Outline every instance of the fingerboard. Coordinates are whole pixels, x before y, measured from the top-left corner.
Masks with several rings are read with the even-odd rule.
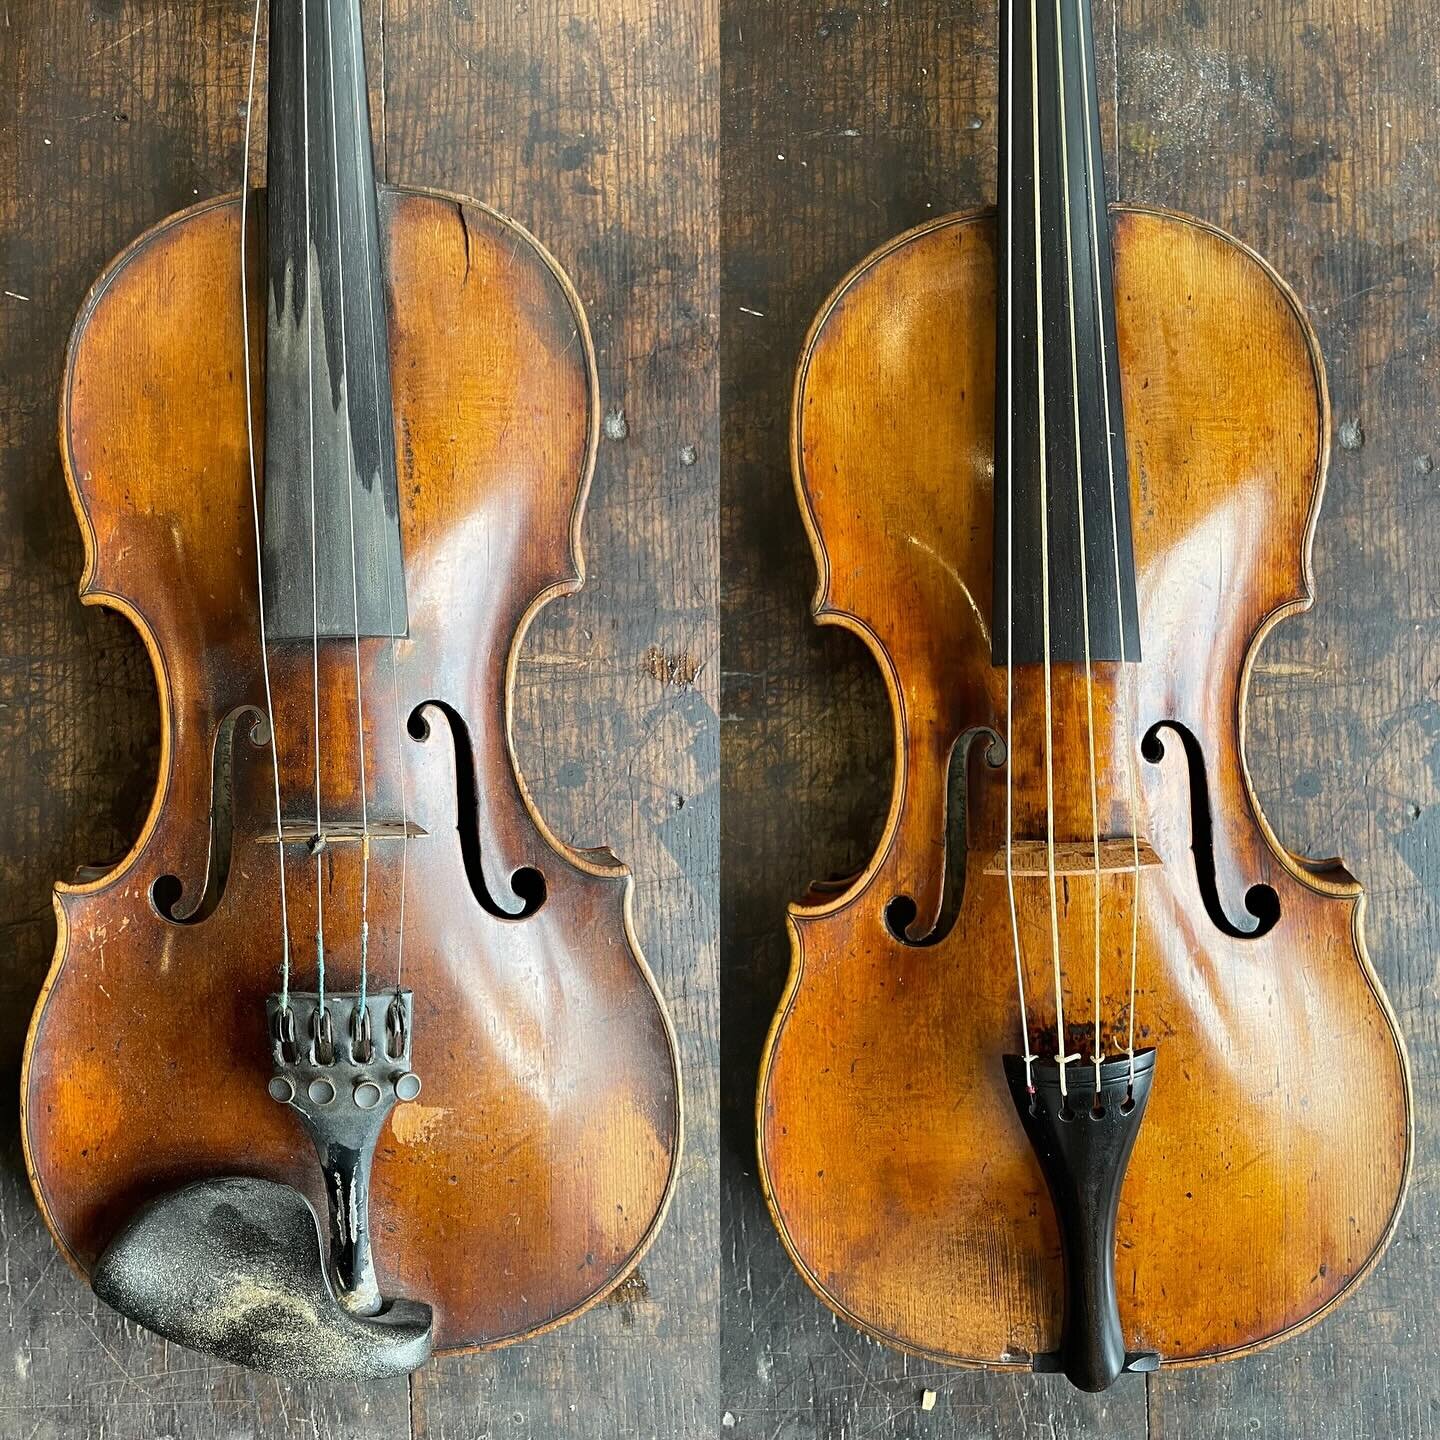
[[[271,0],[268,179],[268,286],[263,564],[268,635],[273,640],[404,635],[408,626],[399,520],[385,287],[359,0]]]
[[[1141,656],[1127,459],[1114,312],[1111,236],[1105,189],[1089,0],[1001,0],[1001,111],[993,626],[993,663],[1138,661]]]

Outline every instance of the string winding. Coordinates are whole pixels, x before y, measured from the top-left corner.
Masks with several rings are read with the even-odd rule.
[[[1043,262],[1040,242],[1041,230],[1038,44],[1037,0],[1030,0],[1030,43],[1033,186],[1035,233],[1037,394],[1038,403],[1043,644],[1043,677],[1045,717],[1044,758],[1046,790],[1046,857],[1052,961],[1057,1020],[1057,1059],[1062,1100],[1067,1094],[1066,1066],[1080,1056],[1067,1054],[1055,860],[1052,669],[1051,660],[1047,450],[1043,324]]]
[[[316,944],[318,1013],[325,1013],[324,858],[326,847],[322,813],[320,716],[317,510],[315,498],[314,337],[313,307],[315,292],[311,242],[311,190],[309,130],[308,0],[301,0],[302,88],[306,257],[305,315],[306,321],[309,445],[310,536],[311,546],[313,727],[315,778],[315,836],[311,847],[316,863]]]
[[[334,155],[337,279],[341,360],[340,403],[346,423],[347,491],[352,588],[353,642],[361,818],[361,900],[359,997],[356,1016],[365,1014],[368,979],[369,926],[369,883],[371,840],[369,821],[358,589],[358,569],[354,500],[354,448],[349,415],[349,364],[344,274],[344,248],[341,237],[343,223],[340,186],[340,159],[334,61],[335,43],[333,24],[327,15],[326,47],[330,97],[332,143]]]
[[[392,715],[401,798],[401,866],[395,987],[398,993],[403,980],[406,903],[408,884],[408,854],[410,843],[407,784],[404,761],[405,751],[398,674],[397,642],[394,632],[394,600],[396,579],[389,546],[385,547],[386,567],[387,649],[392,691]],[[370,227],[367,221],[359,226],[364,248],[368,311],[372,328],[376,325],[377,308],[374,287],[375,266],[371,250]],[[378,336],[370,351],[377,437],[384,434],[385,417],[382,409],[378,359]],[[357,85],[353,87],[355,134],[365,134],[365,120],[361,110],[361,88]],[[386,481],[382,463],[381,485]]]
[[[1084,669],[1086,700],[1093,881],[1093,1024],[1092,1055],[1095,1095],[1100,1094],[1103,1053],[1101,1038],[1102,983],[1101,978],[1101,878],[1093,681],[1086,545],[1084,490],[1084,465],[1081,434],[1078,351],[1075,316],[1075,288],[1064,53],[1061,0],[1056,0],[1056,67],[1058,87],[1064,222],[1067,261],[1066,268],[1073,415],[1081,605],[1084,642]]]

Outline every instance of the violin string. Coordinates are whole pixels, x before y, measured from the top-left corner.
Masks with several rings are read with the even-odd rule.
[[[358,569],[354,501],[354,449],[349,407],[349,364],[343,252],[337,93],[335,81],[335,39],[332,13],[326,11],[326,44],[335,181],[337,284],[341,362],[341,397],[345,422],[349,532],[352,579],[353,651],[356,694],[361,823],[361,891],[360,966],[357,1017],[365,1013],[368,982],[370,834],[368,819],[368,790],[365,751],[365,728],[358,592]]]
[[[1048,516],[1047,446],[1044,355],[1042,229],[1040,182],[1038,23],[1037,0],[1030,0],[1030,46],[1035,275],[1037,380],[1038,411],[1043,645],[1043,684],[1045,717],[1044,760],[1046,791],[1046,855],[1052,962],[1057,1018],[1057,1060],[1062,1101],[1067,1095],[1066,1065],[1077,1057],[1067,1054],[1064,1016],[1055,856],[1055,838]]]
[[[1076,0],[1082,72],[1088,206],[1097,307],[1096,319],[1101,362],[1102,394],[1106,424],[1106,455],[1108,472],[1115,588],[1120,640],[1120,659],[1122,667],[1127,663],[1125,614],[1120,569],[1112,406],[1108,373],[1108,343],[1101,309],[1103,298],[1100,264],[1100,217],[1096,204],[1098,193],[1092,137],[1093,116],[1090,107],[1089,51],[1094,38],[1086,24],[1086,0]],[[1140,862],[1137,768],[1131,738],[1139,726],[1131,723],[1130,714],[1139,712],[1135,676],[1130,676],[1125,704],[1121,708],[1121,741],[1126,757],[1129,794],[1133,884],[1132,893],[1127,1055],[1129,1062],[1129,1083],[1133,1089],[1135,1070],[1135,1011],[1142,870]]]
[[[1056,49],[1066,265],[1069,306],[1069,333],[1076,474],[1077,518],[1087,723],[1090,803],[1092,828],[1093,914],[1093,1031],[1091,1063],[1094,1069],[1095,1095],[1099,1096],[1101,1088],[1101,1066],[1104,1060],[1101,1032],[1102,981],[1101,976],[1101,878],[1093,674],[1091,648],[1081,430],[1071,208],[1063,22],[1060,0],[1055,0]]]
[[[1014,350],[1013,211],[1014,10],[1013,0],[1007,0],[1006,93],[1010,98],[1007,119],[1005,189],[1006,385],[1007,440],[1006,445],[1007,566],[1006,585],[1006,796],[1005,871],[1011,931],[1013,943],[1027,1092],[1034,1095],[1033,1064],[1035,1057],[1030,1043],[1023,962],[1017,912],[1013,862],[1014,837],[1013,684],[1014,508]]]
[[[1138,727],[1127,722],[1121,735],[1127,753],[1133,858],[1133,878],[1128,1017],[1127,1053],[1129,1070],[1128,1083],[1133,1091],[1135,1076],[1136,993],[1138,960],[1138,935],[1141,901],[1141,870],[1139,839],[1139,815],[1135,758],[1132,752],[1130,738]],[[1127,689],[1126,705],[1129,711],[1138,715],[1138,665],[1132,668]],[[1122,666],[1125,661],[1122,629]]]
[[[308,0],[301,0],[302,78],[302,122],[304,163],[306,279],[305,298],[309,433],[309,476],[312,601],[312,668],[315,783],[315,839],[312,845],[316,862],[316,940],[318,1013],[325,1012],[324,868],[326,846],[322,818],[319,654],[318,563],[315,448],[313,319],[316,296],[312,261],[311,194],[309,123]]]
[[[248,236],[252,123],[259,42],[262,0],[255,0],[253,19],[244,135],[240,225],[240,280],[247,447],[255,545],[260,651],[272,764],[277,854],[279,871],[282,948],[281,1011],[288,1011],[291,963],[286,874],[286,860],[273,697],[270,677],[264,591],[264,573],[259,493],[254,438],[248,273]]]
[[[404,951],[409,848],[408,787],[405,770],[404,730],[402,726],[396,638],[394,634],[394,595],[396,579],[390,548],[386,545],[387,650],[391,679],[393,723],[401,797],[401,864],[397,946],[396,987],[398,992],[403,979]],[[374,286],[375,263],[370,248],[370,226],[366,219],[360,226],[364,249],[369,323],[374,331],[371,352],[372,384],[375,406],[377,437],[383,436],[386,419],[382,403],[378,358],[381,341]],[[353,87],[356,135],[363,135],[367,127],[360,105],[361,92],[358,84]],[[383,490],[388,482],[383,460],[387,448],[382,441],[379,482]],[[354,38],[358,57],[362,37],[357,33]],[[400,489],[396,484],[397,528],[399,524],[398,502]]]

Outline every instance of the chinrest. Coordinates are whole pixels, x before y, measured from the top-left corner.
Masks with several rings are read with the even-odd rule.
[[[299,1190],[271,1181],[244,1176],[199,1181],[151,1202],[104,1251],[92,1275],[93,1290],[107,1304],[150,1330],[189,1348],[287,1379],[371,1380],[407,1374],[426,1362],[433,1347],[431,1307],[406,1299],[388,1300],[376,1314],[358,1314],[344,1307],[331,1284],[317,1214]]]

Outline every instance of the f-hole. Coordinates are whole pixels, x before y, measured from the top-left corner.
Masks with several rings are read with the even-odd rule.
[[[1158,765],[1166,754],[1159,732],[1168,728],[1180,738],[1188,765],[1190,781],[1192,848],[1198,883],[1206,910],[1213,924],[1225,935],[1238,939],[1257,939],[1269,933],[1279,921],[1281,910],[1278,893],[1267,883],[1255,883],[1246,891],[1244,902],[1250,924],[1246,929],[1232,923],[1225,911],[1219,893],[1214,848],[1213,826],[1204,753],[1196,736],[1185,725],[1173,720],[1165,720],[1152,726],[1142,740],[1141,753],[1147,762]]]
[[[231,863],[233,839],[235,737],[242,721],[249,721],[249,740],[256,749],[268,746],[269,736],[264,714],[253,706],[243,706],[228,714],[218,726],[213,748],[209,839],[206,872],[203,886],[193,900],[187,900],[184,884],[177,874],[162,874],[152,883],[150,896],[157,913],[172,924],[191,925],[201,923],[214,913],[223,896]]]
[[[465,721],[455,709],[442,701],[430,700],[415,708],[408,721],[408,731],[413,738],[422,742],[430,738],[431,726],[425,711],[432,709],[444,716],[450,729],[455,761],[457,796],[457,827],[465,869],[472,890],[480,906],[494,917],[507,920],[526,920],[539,911],[547,898],[547,886],[543,873],[532,867],[520,867],[509,876],[509,893],[504,898],[510,905],[503,904],[487,879],[480,837],[480,812],[478,786],[472,741]]]
[[[967,778],[970,749],[977,739],[986,737],[985,763],[994,769],[1005,764],[1005,745],[998,733],[987,727],[976,727],[961,733],[950,753],[947,786],[944,860],[945,866],[941,908],[934,928],[921,938],[910,935],[918,909],[912,897],[902,894],[892,898],[885,908],[886,925],[893,937],[901,943],[914,948],[923,948],[941,944],[949,934],[958,916],[963,897],[967,857]]]

